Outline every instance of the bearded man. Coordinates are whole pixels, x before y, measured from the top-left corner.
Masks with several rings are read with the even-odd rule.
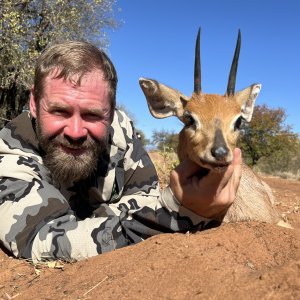
[[[30,97],[30,113],[24,112],[0,131],[0,243],[16,257],[22,257],[36,261],[48,259],[82,259],[141,241],[156,234],[170,232],[185,232],[191,230],[201,230],[212,226],[212,218],[230,206],[234,199],[241,175],[241,159],[239,150],[236,150],[233,162],[224,173],[208,175],[202,178],[196,177],[200,167],[189,161],[182,162],[171,174],[170,184],[167,188],[160,190],[155,169],[141,143],[129,118],[116,108],[117,75],[114,66],[106,54],[89,43],[73,41],[54,45],[46,49],[41,55],[37,62],[34,81]]]

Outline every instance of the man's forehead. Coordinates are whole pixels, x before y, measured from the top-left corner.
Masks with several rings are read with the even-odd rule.
[[[69,105],[76,105],[81,106],[84,108],[90,107],[89,111],[96,109],[100,106],[101,114],[105,113],[104,109],[110,111],[111,105],[109,98],[109,83],[102,79],[102,75],[101,72],[91,72],[86,74],[81,80],[81,84],[79,85],[69,80],[71,79],[58,78],[59,72],[51,72],[45,81],[43,98],[46,102],[49,109],[69,109]]]
[[[74,87],[79,86],[83,83],[89,81],[89,82],[92,80],[106,82],[105,78],[104,80],[104,75],[102,70],[97,69],[87,72],[83,73],[69,73],[66,71],[59,68],[54,68],[45,79],[46,83],[52,80],[57,80],[61,79],[72,84]]]

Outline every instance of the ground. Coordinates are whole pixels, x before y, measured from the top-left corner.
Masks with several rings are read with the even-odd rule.
[[[14,259],[0,250],[0,299],[104,299],[252,299],[300,299],[300,181],[295,181],[268,177],[264,180],[271,186],[277,199],[277,208],[296,229],[290,229],[268,224],[249,223],[229,224],[203,232],[180,234],[167,234],[153,237],[142,243],[124,248],[83,261],[74,263],[62,263],[42,264],[34,266],[23,260]]]

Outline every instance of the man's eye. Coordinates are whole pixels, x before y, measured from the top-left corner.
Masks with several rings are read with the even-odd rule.
[[[67,115],[67,111],[60,109],[55,109],[57,110],[53,110],[52,113],[53,114],[59,116],[66,116]]]
[[[85,114],[84,117],[86,119],[90,121],[97,121],[102,119],[102,116],[101,116],[97,114],[87,113],[89,114]]]

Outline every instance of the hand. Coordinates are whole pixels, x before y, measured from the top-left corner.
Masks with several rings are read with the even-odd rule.
[[[206,175],[202,177],[196,176],[202,168],[190,160],[186,160],[173,170],[170,176],[170,187],[172,190],[174,195],[181,204],[181,205],[203,217],[210,218],[216,218],[225,214],[227,210],[234,201],[239,184],[242,172],[242,166],[241,149],[235,148],[233,154],[233,160],[226,170],[220,173],[216,173],[211,171]]]

